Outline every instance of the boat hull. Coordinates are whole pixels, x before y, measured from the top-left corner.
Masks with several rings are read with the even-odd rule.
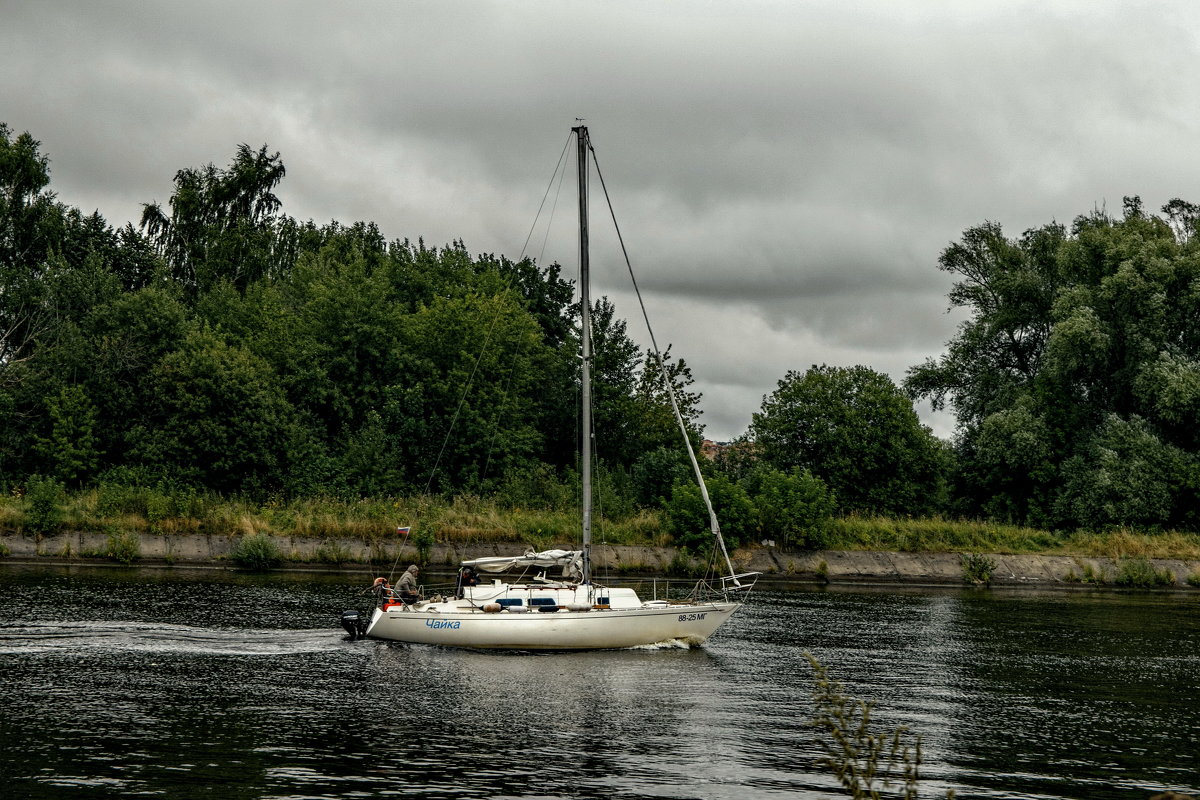
[[[449,611],[430,611],[415,607],[394,606],[376,610],[366,636],[370,638],[453,647],[485,649],[553,650],[617,649],[680,641],[692,645],[702,643],[741,606],[732,601],[695,604],[581,611],[562,610],[549,613],[512,613],[508,611],[488,613],[477,610]]]

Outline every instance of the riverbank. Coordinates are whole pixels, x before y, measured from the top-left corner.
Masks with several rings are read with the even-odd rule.
[[[1200,559],[1117,556],[845,550],[788,551],[773,547],[761,546],[736,550],[732,555],[736,570],[761,573],[766,582],[945,586],[975,583],[1002,586],[1078,587],[1091,585],[1200,589]],[[46,535],[0,534],[0,564],[88,565],[109,564],[236,569],[240,536],[195,533],[183,534],[140,533],[104,534],[83,530]],[[427,564],[429,574],[451,574],[461,560],[511,554],[524,548],[511,542],[484,542],[428,545],[424,553],[402,540],[389,545],[367,538],[274,537],[281,559],[279,568],[347,572],[386,572],[395,565],[419,561]],[[675,548],[669,547],[594,545],[593,563],[597,573],[619,576],[679,576],[700,567]]]

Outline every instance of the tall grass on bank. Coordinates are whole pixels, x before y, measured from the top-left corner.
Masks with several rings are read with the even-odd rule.
[[[442,544],[468,545],[484,542],[511,542],[543,549],[565,545],[579,540],[580,521],[576,509],[512,508],[487,497],[461,496],[449,500],[438,497],[375,498],[350,500],[323,497],[255,502],[245,499],[191,491],[172,493],[153,488],[130,486],[104,486],[55,497],[51,509],[41,494],[32,497],[13,494],[0,497],[0,532],[49,534],[61,529],[106,533],[113,530],[170,535],[195,533],[230,536],[252,536],[260,533],[273,536],[393,542],[399,527],[411,527],[414,537],[420,529]],[[641,509],[618,519],[598,520],[594,528],[595,542],[622,545],[668,545],[659,513]]]
[[[1085,532],[1078,532],[1070,536],[1064,547],[1069,549],[1071,554],[1110,558],[1116,560],[1131,558],[1174,558],[1191,560],[1200,559],[1200,534],[1171,531],[1161,533],[1147,534],[1122,529],[1101,534]]]
[[[324,497],[256,501],[189,490],[175,491],[137,486],[105,485],[77,492],[20,494],[0,494],[0,534],[49,535],[59,531],[151,533],[173,535],[194,533],[240,537],[262,533],[273,536],[329,540],[353,539],[386,550],[406,541],[409,548],[417,548],[416,537],[459,548],[479,544],[505,543],[538,549],[571,546],[580,540],[580,520],[574,507],[516,506],[492,497],[466,495],[450,499],[428,496],[343,499]],[[829,521],[826,549],[860,551],[989,553],[1068,555],[1110,559],[1157,558],[1200,559],[1200,534],[1176,532],[1146,533],[1124,530],[1105,533],[1053,532],[1000,523],[932,518],[894,518],[851,515]],[[662,511],[637,509],[595,520],[592,539],[598,544],[665,547],[674,545]],[[397,527],[411,526],[411,539],[398,539]],[[330,563],[338,563],[343,555],[329,550]]]
[[[1001,523],[923,518],[863,517],[853,515],[832,520],[828,549],[900,552],[976,552],[1035,553],[1046,552],[1062,545],[1063,537],[1051,532]]]

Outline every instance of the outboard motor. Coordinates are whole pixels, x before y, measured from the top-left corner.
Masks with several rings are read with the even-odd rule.
[[[368,624],[368,620],[355,610],[348,610],[341,613],[341,625],[349,635],[352,641],[364,637]]]

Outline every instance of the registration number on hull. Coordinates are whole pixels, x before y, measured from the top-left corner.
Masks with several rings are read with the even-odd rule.
[[[701,613],[680,614],[678,618],[679,622],[696,621],[705,619],[707,612],[699,612]]]

